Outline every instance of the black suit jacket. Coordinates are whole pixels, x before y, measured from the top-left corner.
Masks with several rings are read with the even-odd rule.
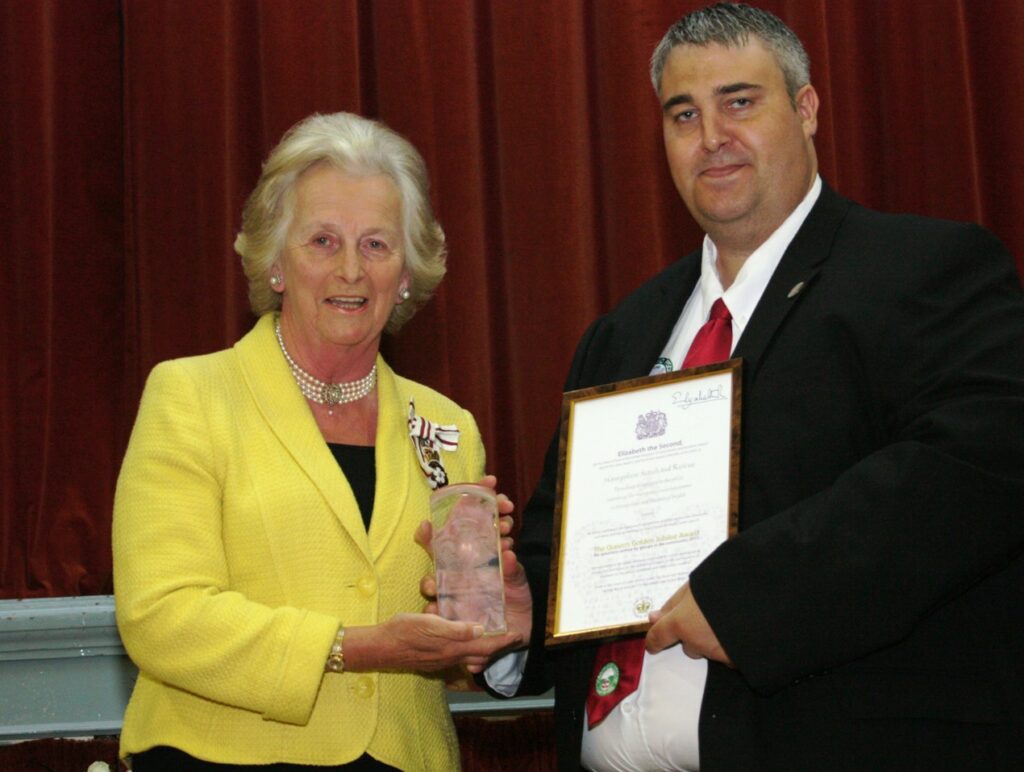
[[[690,577],[694,595],[737,669],[710,663],[699,726],[702,769],[864,769],[1009,768],[1024,760],[1024,304],[1012,261],[998,240],[978,226],[868,211],[826,188],[780,262],[733,354],[744,359],[740,534],[714,552]],[[699,251],[669,267],[591,325],[579,343],[565,386],[567,390],[648,374],[700,275]],[[535,594],[534,636],[521,694],[555,686],[560,769],[578,769],[583,712],[596,647],[581,645],[545,652],[543,648],[557,443],[552,443],[537,490],[524,511],[519,551]]]

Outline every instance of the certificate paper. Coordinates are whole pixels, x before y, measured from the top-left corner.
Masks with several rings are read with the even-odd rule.
[[[690,571],[735,531],[738,507],[740,360],[570,392],[564,395],[546,641],[550,646],[582,639],[610,637],[647,629],[649,612],[658,608],[687,581]]]

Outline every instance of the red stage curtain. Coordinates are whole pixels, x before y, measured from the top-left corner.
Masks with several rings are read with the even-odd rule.
[[[242,276],[231,246],[244,198],[257,179],[260,161],[288,126],[313,111],[351,110],[384,120],[419,146],[431,170],[437,211],[450,239],[450,271],[437,298],[385,350],[399,371],[452,395],[477,415],[503,489],[525,503],[558,415],[560,385],[576,340],[586,324],[647,277],[699,243],[700,234],[673,190],[662,155],[659,110],[648,81],[647,62],[654,44],[673,19],[702,3],[691,0],[595,1],[491,0],[0,0],[0,197],[0,233],[10,253],[2,268],[10,306],[2,316],[0,372],[0,598],[110,592],[109,520],[114,483],[146,373],[158,360],[216,350],[234,342],[250,325]],[[1017,0],[765,0],[806,40],[823,105],[818,143],[824,177],[842,192],[875,207],[983,222],[1004,239],[1019,261],[1024,253],[1024,146],[1013,134],[1023,110],[1014,97],[1024,90],[1024,5]]]

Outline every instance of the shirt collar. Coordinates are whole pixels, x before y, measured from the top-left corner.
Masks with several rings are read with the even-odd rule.
[[[806,196],[777,229],[756,249],[747,258],[728,290],[723,290],[716,264],[718,250],[709,236],[705,235],[702,251],[702,264],[699,288],[703,306],[703,316],[705,320],[715,299],[722,298],[732,314],[736,339],[745,327],[779,262],[820,195],[822,184],[821,177],[817,175]]]

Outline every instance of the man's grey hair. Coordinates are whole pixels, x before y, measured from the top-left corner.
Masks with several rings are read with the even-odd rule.
[[[712,44],[734,47],[746,45],[751,35],[755,35],[774,56],[783,74],[788,95],[795,105],[796,92],[810,82],[810,62],[802,43],[793,31],[777,17],[770,12],[744,4],[722,2],[695,11],[683,17],[670,28],[654,50],[651,62],[651,79],[656,93],[660,93],[661,80],[666,61],[673,48],[682,45],[705,46]]]

